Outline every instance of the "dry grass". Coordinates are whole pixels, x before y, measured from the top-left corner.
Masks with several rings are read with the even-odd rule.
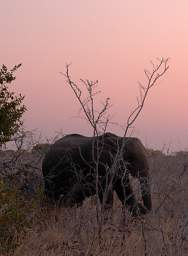
[[[144,217],[135,219],[131,218],[126,211],[126,220],[123,219],[121,205],[118,199],[115,197],[113,210],[108,213],[108,219],[105,215],[105,221],[102,226],[97,222],[96,215],[95,198],[90,198],[86,200],[81,208],[62,209],[43,207],[40,208],[34,217],[32,226],[24,233],[24,237],[20,235],[19,245],[13,254],[16,256],[28,256],[32,255],[39,256],[85,255],[91,256],[100,255],[106,255],[147,256],[151,255],[156,256],[178,256],[188,255],[188,178],[186,165],[188,162],[188,155],[168,156],[158,154],[150,158],[153,207],[153,212]],[[135,192],[137,189],[137,182],[134,182]]]

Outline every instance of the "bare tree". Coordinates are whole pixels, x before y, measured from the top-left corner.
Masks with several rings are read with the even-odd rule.
[[[109,117],[110,99],[107,97],[101,109],[97,111],[95,100],[95,96],[101,92],[97,88],[98,84],[98,80],[94,81],[80,79],[81,84],[80,85],[72,80],[69,69],[70,65],[66,65],[66,71],[64,75],[66,79],[67,84],[71,88],[79,103],[86,119],[89,123],[93,129],[93,135],[97,136],[105,132],[109,123]],[[124,132],[123,137],[126,137],[128,131],[135,122],[143,109],[147,97],[149,93],[150,89],[156,85],[158,80],[164,75],[169,68],[168,63],[168,59],[160,58],[162,59],[158,59],[156,64],[151,61],[152,69],[151,71],[145,69],[144,71],[146,78],[146,84],[139,82],[139,88],[140,94],[137,98],[137,105],[131,112],[128,118],[124,127]],[[124,147],[124,142],[121,147],[118,151],[116,156],[113,160],[113,163],[110,169],[111,174],[111,178],[110,185],[112,183],[118,163],[121,161]],[[97,144],[98,154],[95,167],[96,169],[96,191],[98,191],[98,170],[100,155],[101,151]],[[107,196],[111,186],[109,185],[106,189],[104,194]],[[94,160],[94,152],[92,152],[93,158]],[[83,92],[85,87],[86,93]],[[127,166],[124,166],[125,171]]]
[[[98,80],[94,81],[80,79],[81,84],[80,86],[72,80],[69,70],[70,65],[66,64],[66,71],[64,75],[66,77],[66,81],[67,83],[71,88],[74,93],[75,96],[79,103],[84,114],[86,119],[89,123],[93,129],[93,136],[97,136],[101,133],[101,129],[103,133],[105,132],[109,121],[109,118],[108,111],[111,106],[110,103],[110,99],[109,97],[105,99],[105,101],[102,105],[101,109],[98,110],[98,109],[95,103],[95,96],[100,93],[100,90],[96,89],[98,88]],[[85,87],[86,91],[86,95],[84,98],[84,91],[83,86]]]
[[[101,125],[102,127],[102,132],[105,132],[109,121],[109,115],[108,111],[111,106],[109,97],[106,98],[101,109],[97,111],[95,100],[95,96],[100,93],[100,90],[96,90],[98,86],[98,80],[94,81],[80,79],[81,85],[80,85],[72,80],[69,69],[70,65],[66,64],[66,71],[63,75],[65,76],[67,84],[71,88],[79,103],[84,114],[86,119],[89,123],[93,129],[93,135],[98,135],[101,131]],[[127,136],[128,131],[135,122],[142,111],[149,93],[150,89],[155,86],[160,78],[166,73],[169,68],[168,61],[170,60],[167,58],[156,59],[158,60],[156,64],[151,60],[152,71],[145,69],[144,72],[147,80],[145,85],[138,81],[140,94],[137,98],[137,105],[131,112],[127,119],[126,123],[124,127],[124,132],[123,137]],[[84,98],[84,93],[83,84],[86,90],[86,95]]]

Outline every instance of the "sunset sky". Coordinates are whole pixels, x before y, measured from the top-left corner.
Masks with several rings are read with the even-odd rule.
[[[111,121],[123,125],[132,109],[137,105],[136,99],[139,94],[138,81],[145,83],[144,68],[151,69],[150,61],[159,57],[170,58],[169,64],[170,68],[157,85],[151,90],[143,111],[136,122],[131,134],[140,138],[147,147],[162,149],[179,150],[188,149],[188,0],[160,0],[156,1],[150,0],[89,0],[6,0],[0,0],[1,13],[0,18],[1,35],[0,44],[0,64],[5,64],[10,68],[15,64],[22,63],[15,82],[16,91],[25,95],[25,103],[28,109],[24,117],[24,125],[27,130],[37,129],[43,136],[51,137],[55,136],[56,132],[91,134],[91,130],[86,122],[78,116],[80,107],[76,101],[70,88],[66,85],[64,77],[59,73],[65,71],[65,63],[71,63],[70,71],[73,79],[78,82],[79,78],[94,80],[98,79],[102,93],[98,99],[99,103],[107,97],[111,98],[112,107],[110,111],[111,115]],[[123,135],[122,129],[117,125],[111,125],[108,130]]]

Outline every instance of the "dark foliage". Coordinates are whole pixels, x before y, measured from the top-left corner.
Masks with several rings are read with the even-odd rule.
[[[14,135],[19,129],[22,124],[21,118],[26,109],[25,105],[23,103],[24,96],[20,94],[16,96],[15,92],[10,91],[9,86],[10,83],[15,80],[15,78],[14,74],[21,65],[21,64],[17,65],[16,65],[9,71],[5,65],[2,65],[0,69],[0,146],[10,140],[12,135]]]

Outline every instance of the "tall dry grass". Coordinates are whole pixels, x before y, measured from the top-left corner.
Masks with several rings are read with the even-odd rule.
[[[83,255],[93,256],[98,255],[106,255],[147,256],[151,255],[156,256],[178,256],[188,255],[188,170],[186,167],[188,160],[188,155],[166,156],[158,154],[150,157],[150,166],[152,189],[153,211],[149,214],[141,218],[131,218],[127,211],[125,222],[122,217],[122,210],[121,205],[115,194],[114,203],[113,210],[106,215],[103,225],[99,228],[96,217],[95,198],[90,198],[85,201],[82,207],[78,208],[61,208],[63,209],[44,207],[38,214],[34,221],[32,228],[30,228],[27,234],[13,255],[20,256],[27,256],[34,255],[38,256]],[[134,190],[139,198],[138,186],[137,182],[133,181]]]

